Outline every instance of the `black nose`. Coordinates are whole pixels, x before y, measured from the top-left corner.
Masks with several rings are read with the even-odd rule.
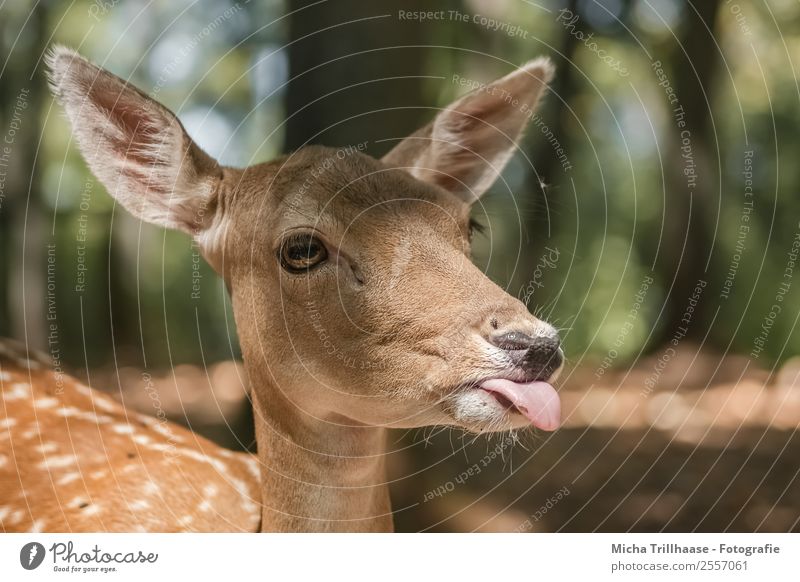
[[[559,337],[545,336],[532,337],[522,332],[513,331],[501,334],[491,338],[492,343],[498,347],[507,351],[516,365],[524,370],[531,380],[547,380],[559,369],[563,362]]]

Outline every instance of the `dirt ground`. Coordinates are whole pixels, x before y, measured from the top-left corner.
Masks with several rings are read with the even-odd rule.
[[[719,435],[721,446],[696,446],[679,442],[656,430],[619,431],[603,429],[571,429],[555,432],[528,453],[518,446],[495,459],[478,474],[455,481],[464,471],[487,456],[486,440],[472,445],[454,455],[447,434],[432,439],[426,450],[400,454],[402,459],[394,469],[393,502],[397,510],[396,525],[400,531],[657,531],[797,531],[800,518],[800,439],[796,431],[747,429]],[[493,450],[497,441],[491,441],[487,450]],[[440,495],[430,495],[425,493],[439,489]]]

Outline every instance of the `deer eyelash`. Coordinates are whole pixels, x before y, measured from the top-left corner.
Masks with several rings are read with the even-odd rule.
[[[470,218],[469,224],[469,228],[470,240],[475,233],[480,234],[484,234],[486,230],[486,226],[474,218]]]

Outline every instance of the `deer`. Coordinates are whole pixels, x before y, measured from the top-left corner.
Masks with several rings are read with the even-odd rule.
[[[175,424],[130,412],[114,399],[48,367],[47,359],[12,341],[0,343],[0,523],[5,531],[145,531],[392,532],[393,524],[387,476],[387,435],[390,430],[431,426],[454,427],[476,435],[528,429],[557,430],[562,419],[556,381],[565,360],[558,331],[489,278],[471,262],[472,207],[493,184],[515,150],[555,71],[548,57],[540,57],[464,95],[438,111],[430,123],[396,143],[380,160],[357,149],[308,145],[276,159],[241,169],[220,165],[190,138],[176,115],[138,89],[66,47],[55,46],[46,59],[52,91],[66,113],[78,148],[89,168],[120,205],[138,219],[189,234],[230,294],[255,419],[256,454],[229,451]]]

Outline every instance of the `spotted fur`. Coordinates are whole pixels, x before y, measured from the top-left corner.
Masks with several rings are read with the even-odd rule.
[[[28,353],[22,345],[2,339],[0,349],[0,532],[60,532],[215,531],[246,532],[259,530],[261,512],[258,463],[252,455],[228,451],[175,424],[130,411],[108,396],[84,385],[75,378],[54,372],[44,356]]]

